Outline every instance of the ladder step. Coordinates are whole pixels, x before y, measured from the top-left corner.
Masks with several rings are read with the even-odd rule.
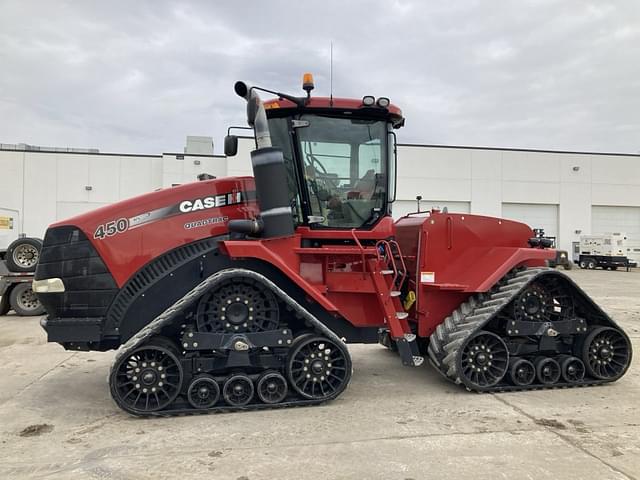
[[[392,270],[383,270],[380,272],[384,275],[389,275],[394,274],[394,271]]]
[[[406,319],[408,317],[408,313],[406,312],[396,312],[396,317],[401,320]]]
[[[401,294],[401,292],[399,291],[390,291],[390,296],[393,297],[399,297]]]

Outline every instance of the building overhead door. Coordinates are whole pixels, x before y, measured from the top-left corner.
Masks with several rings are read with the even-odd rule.
[[[514,220],[527,224],[533,229],[538,228],[543,228],[546,236],[556,238],[556,245],[559,245],[558,232],[558,205],[552,204],[538,204],[516,203],[502,203],[502,217],[507,219]]]
[[[625,233],[630,237],[636,237],[640,238],[640,207],[599,206],[592,206],[592,225],[591,234],[616,233]]]
[[[635,262],[640,264],[640,207],[612,206],[592,206],[592,234],[613,233],[622,233],[626,234],[627,239],[626,243],[627,255],[631,261]]]

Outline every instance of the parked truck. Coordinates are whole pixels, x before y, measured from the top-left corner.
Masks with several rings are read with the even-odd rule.
[[[611,234],[588,235],[584,235],[580,237],[579,252],[577,262],[582,269],[593,269],[600,268],[614,270],[621,268],[629,268],[632,264],[627,256],[626,237],[625,233],[609,233]]]
[[[31,238],[18,234],[19,228],[19,211],[0,207],[0,315],[5,315],[11,310],[15,311],[17,315],[26,316],[40,315],[45,312],[39,300],[32,290],[32,281],[42,246],[42,240],[37,238]]]

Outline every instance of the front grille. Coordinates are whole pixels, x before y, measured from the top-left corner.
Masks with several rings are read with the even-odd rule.
[[[51,317],[57,318],[72,317],[104,317],[107,310],[118,290],[116,283],[98,253],[82,231],[72,225],[47,229],[35,275],[36,280],[51,278],[61,278],[65,286],[65,293],[43,293],[37,295]]]

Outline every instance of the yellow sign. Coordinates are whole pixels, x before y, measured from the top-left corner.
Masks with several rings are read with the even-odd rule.
[[[0,216],[0,230],[9,230],[13,229],[13,218],[11,217],[4,216]]]

